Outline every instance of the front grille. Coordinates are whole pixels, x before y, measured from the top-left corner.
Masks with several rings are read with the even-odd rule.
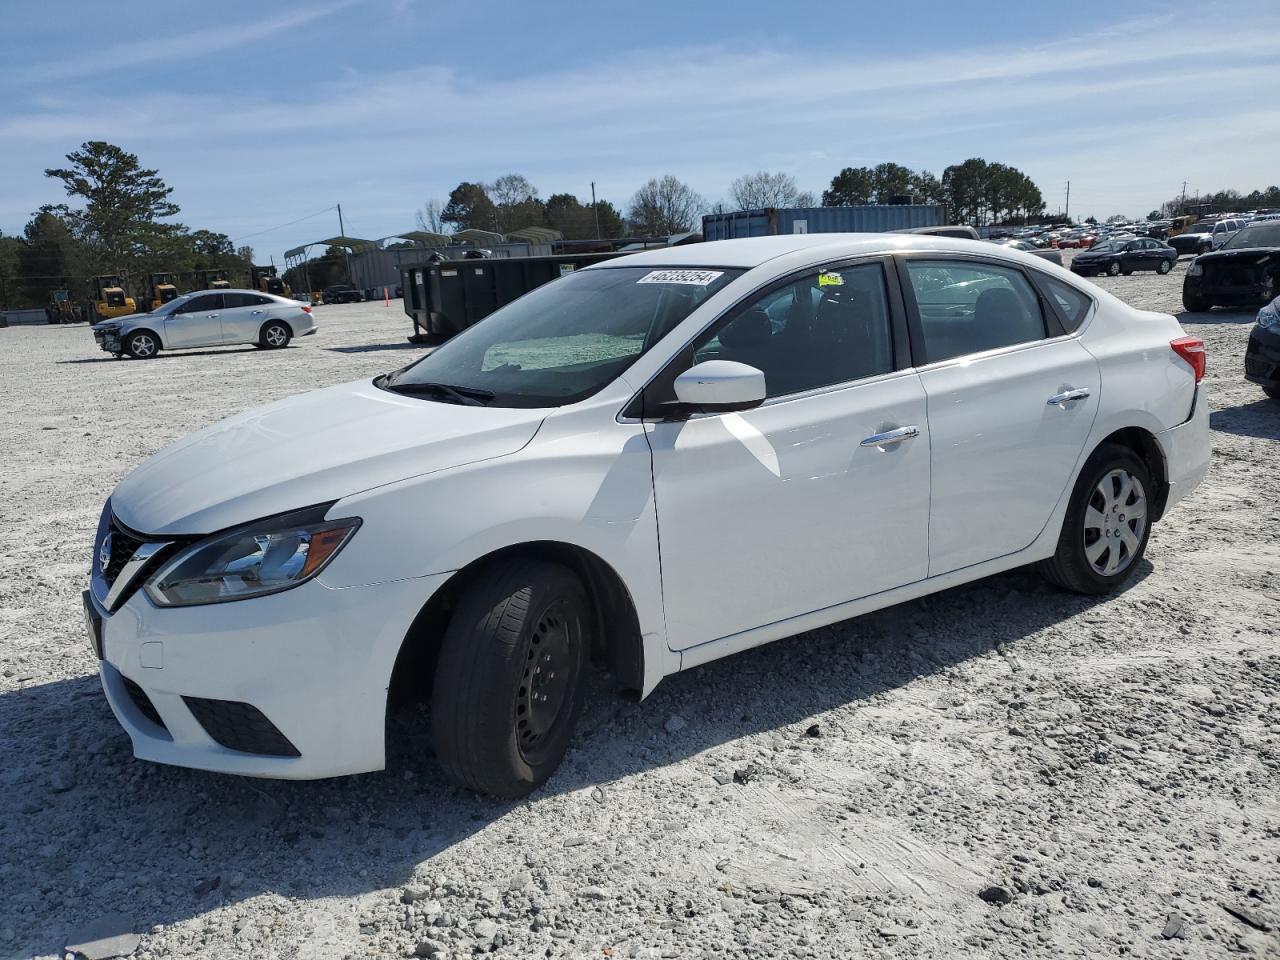
[[[121,675],[121,679],[126,692],[139,712],[154,724],[167,731],[165,725],[153,703],[139,685],[127,677]]]
[[[140,538],[120,526],[113,517],[110,526],[110,532],[112,539],[112,548],[108,565],[101,571],[108,587],[114,584],[124,566],[143,542]]]
[[[214,741],[229,749],[252,754],[282,757],[297,757],[301,754],[259,709],[249,703],[183,696],[184,701],[197,720]]]

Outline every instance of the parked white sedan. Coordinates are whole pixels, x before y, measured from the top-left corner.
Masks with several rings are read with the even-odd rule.
[[[224,289],[192,292],[168,302],[149,313],[130,315],[97,323],[91,329],[100,348],[118,357],[127,356],[137,359],[151,359],[163,350],[251,344],[267,349],[284,349],[293,338],[314,334],[317,328],[309,305],[280,296],[251,290]]]
[[[1138,570],[1153,524],[1204,477],[1208,458],[1208,405],[1201,393],[1204,347],[1169,315],[1140,312],[1044,260],[982,242],[888,235],[809,235],[736,240],[647,252],[586,268],[534,290],[405,369],[257,408],[183,439],[142,465],[115,489],[102,514],[85,608],[106,694],[140,758],[239,774],[305,779],[381,769],[389,689],[431,697],[437,757],[450,779],[501,796],[521,795],[547,780],[565,753],[594,663],[644,696],[666,675],[760,644],[1032,562],[1059,585],[1089,594],[1116,590]]]

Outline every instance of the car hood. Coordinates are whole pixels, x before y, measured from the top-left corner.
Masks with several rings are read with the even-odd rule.
[[[111,495],[112,510],[123,525],[145,534],[204,534],[262,517],[341,498],[399,480],[514,453],[530,442],[545,416],[545,410],[465,406],[401,396],[379,389],[367,380],[311,392],[248,411],[183,438],[148,459],[125,478]]]
[[[1216,263],[1238,259],[1245,259],[1257,261],[1280,255],[1280,247],[1257,247],[1247,248],[1243,247],[1238,249],[1220,250],[1200,255],[1195,262],[1202,264]]]

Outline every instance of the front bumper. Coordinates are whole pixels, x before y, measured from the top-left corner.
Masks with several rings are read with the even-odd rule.
[[[96,342],[103,351],[114,353],[119,353],[122,351],[120,334],[118,330],[94,330],[93,335]]]
[[[1179,501],[1198,486],[1207,474],[1210,454],[1209,406],[1205,397],[1203,383],[1196,387],[1190,417],[1183,423],[1155,436],[1164,457],[1169,488],[1163,509],[1164,515]]]
[[[1275,328],[1264,328],[1255,325],[1251,332],[1245,354],[1245,380],[1264,386],[1276,387],[1280,385],[1280,331]]]
[[[236,602],[184,608],[158,608],[140,589],[112,614],[90,595],[95,610],[101,617],[101,679],[109,704],[131,740],[136,758],[225,773],[287,779],[314,779],[383,769],[387,688],[400,646],[421,607],[448,576],[440,575],[335,590],[315,580],[283,593]],[[262,750],[231,749],[227,742]]]

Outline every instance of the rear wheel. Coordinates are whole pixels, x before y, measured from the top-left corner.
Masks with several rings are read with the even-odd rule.
[[[560,564],[524,558],[499,560],[464,593],[446,629],[435,677],[431,712],[437,756],[446,776],[463,786],[502,797],[522,797],[546,781],[561,763],[581,708],[590,636],[589,600],[577,576]]]
[[[1167,258],[1159,261],[1157,268],[1157,272],[1162,275],[1170,272],[1173,266],[1173,261]]]
[[[1117,590],[1131,577],[1145,551],[1149,536],[1154,484],[1146,464],[1129,448],[1114,444],[1105,444],[1092,454],[1081,472],[1067,509],[1055,555],[1041,565],[1042,572],[1051,582],[1071,591],[1087,594],[1101,594]]]
[[[125,351],[130,356],[136,359],[147,359],[155,357],[159,351],[160,345],[157,336],[149,331],[137,331],[129,336],[125,343]]]
[[[259,346],[265,349],[279,349],[287,346],[292,336],[291,331],[287,325],[280,321],[271,321],[264,325],[260,333]]]

